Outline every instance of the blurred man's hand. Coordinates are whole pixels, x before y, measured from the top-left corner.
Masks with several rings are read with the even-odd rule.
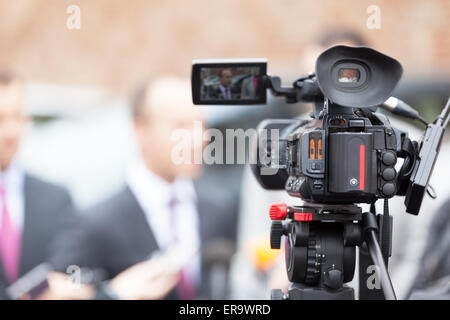
[[[168,270],[161,264],[152,260],[146,260],[148,261],[141,262],[125,270],[115,277],[110,283],[111,290],[117,295],[119,299],[130,300],[155,300],[164,298],[176,285],[179,279],[179,273],[174,273]]]
[[[92,299],[95,295],[96,291],[92,286],[84,284],[78,284],[73,282],[70,276],[62,273],[53,272],[48,275],[48,282],[49,286],[38,298],[38,300],[87,300]]]

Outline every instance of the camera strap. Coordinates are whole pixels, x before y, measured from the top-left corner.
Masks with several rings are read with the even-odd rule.
[[[407,137],[404,137],[402,143],[401,149],[399,153],[398,152],[398,156],[404,158],[408,157],[412,159],[414,159],[416,158],[417,150],[417,142],[415,141],[413,141]]]
[[[379,124],[380,122],[380,121],[375,115],[370,108],[362,108],[359,110],[363,115],[363,116],[369,119],[372,124]]]
[[[406,194],[410,176],[414,167],[414,164],[416,160],[417,156],[418,145],[416,141],[413,141],[407,137],[402,138],[401,150],[397,153],[398,157],[405,158],[404,162],[398,174],[398,186],[397,195],[403,196]]]

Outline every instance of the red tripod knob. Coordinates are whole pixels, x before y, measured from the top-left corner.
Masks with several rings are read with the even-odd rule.
[[[281,203],[277,204],[273,204],[270,206],[269,215],[271,220],[283,220],[286,218],[287,214],[287,205],[284,203]]]

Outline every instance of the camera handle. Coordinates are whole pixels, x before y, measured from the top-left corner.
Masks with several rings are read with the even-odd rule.
[[[292,104],[297,102],[314,103],[314,112],[312,113],[312,117],[318,119],[320,117],[324,107],[324,95],[320,89],[314,73],[312,73],[307,76],[298,79],[290,86],[282,86],[280,77],[274,76],[266,75],[264,79],[266,86],[274,96],[280,97],[285,97],[286,103]]]
[[[287,103],[308,102],[319,102],[323,103],[324,99],[323,93],[322,93],[316,80],[315,74],[313,73],[309,75],[298,79],[294,82],[292,86],[282,86],[280,77],[274,76],[266,75],[264,80],[266,84],[267,88],[269,88],[274,96],[280,96],[285,97]]]

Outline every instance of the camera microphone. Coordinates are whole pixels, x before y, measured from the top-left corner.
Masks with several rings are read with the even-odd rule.
[[[419,112],[403,101],[399,99],[394,97],[390,97],[389,99],[384,102],[381,106],[384,109],[396,115],[409,118],[415,120],[417,120],[426,125],[428,125],[428,123],[420,116]]]

